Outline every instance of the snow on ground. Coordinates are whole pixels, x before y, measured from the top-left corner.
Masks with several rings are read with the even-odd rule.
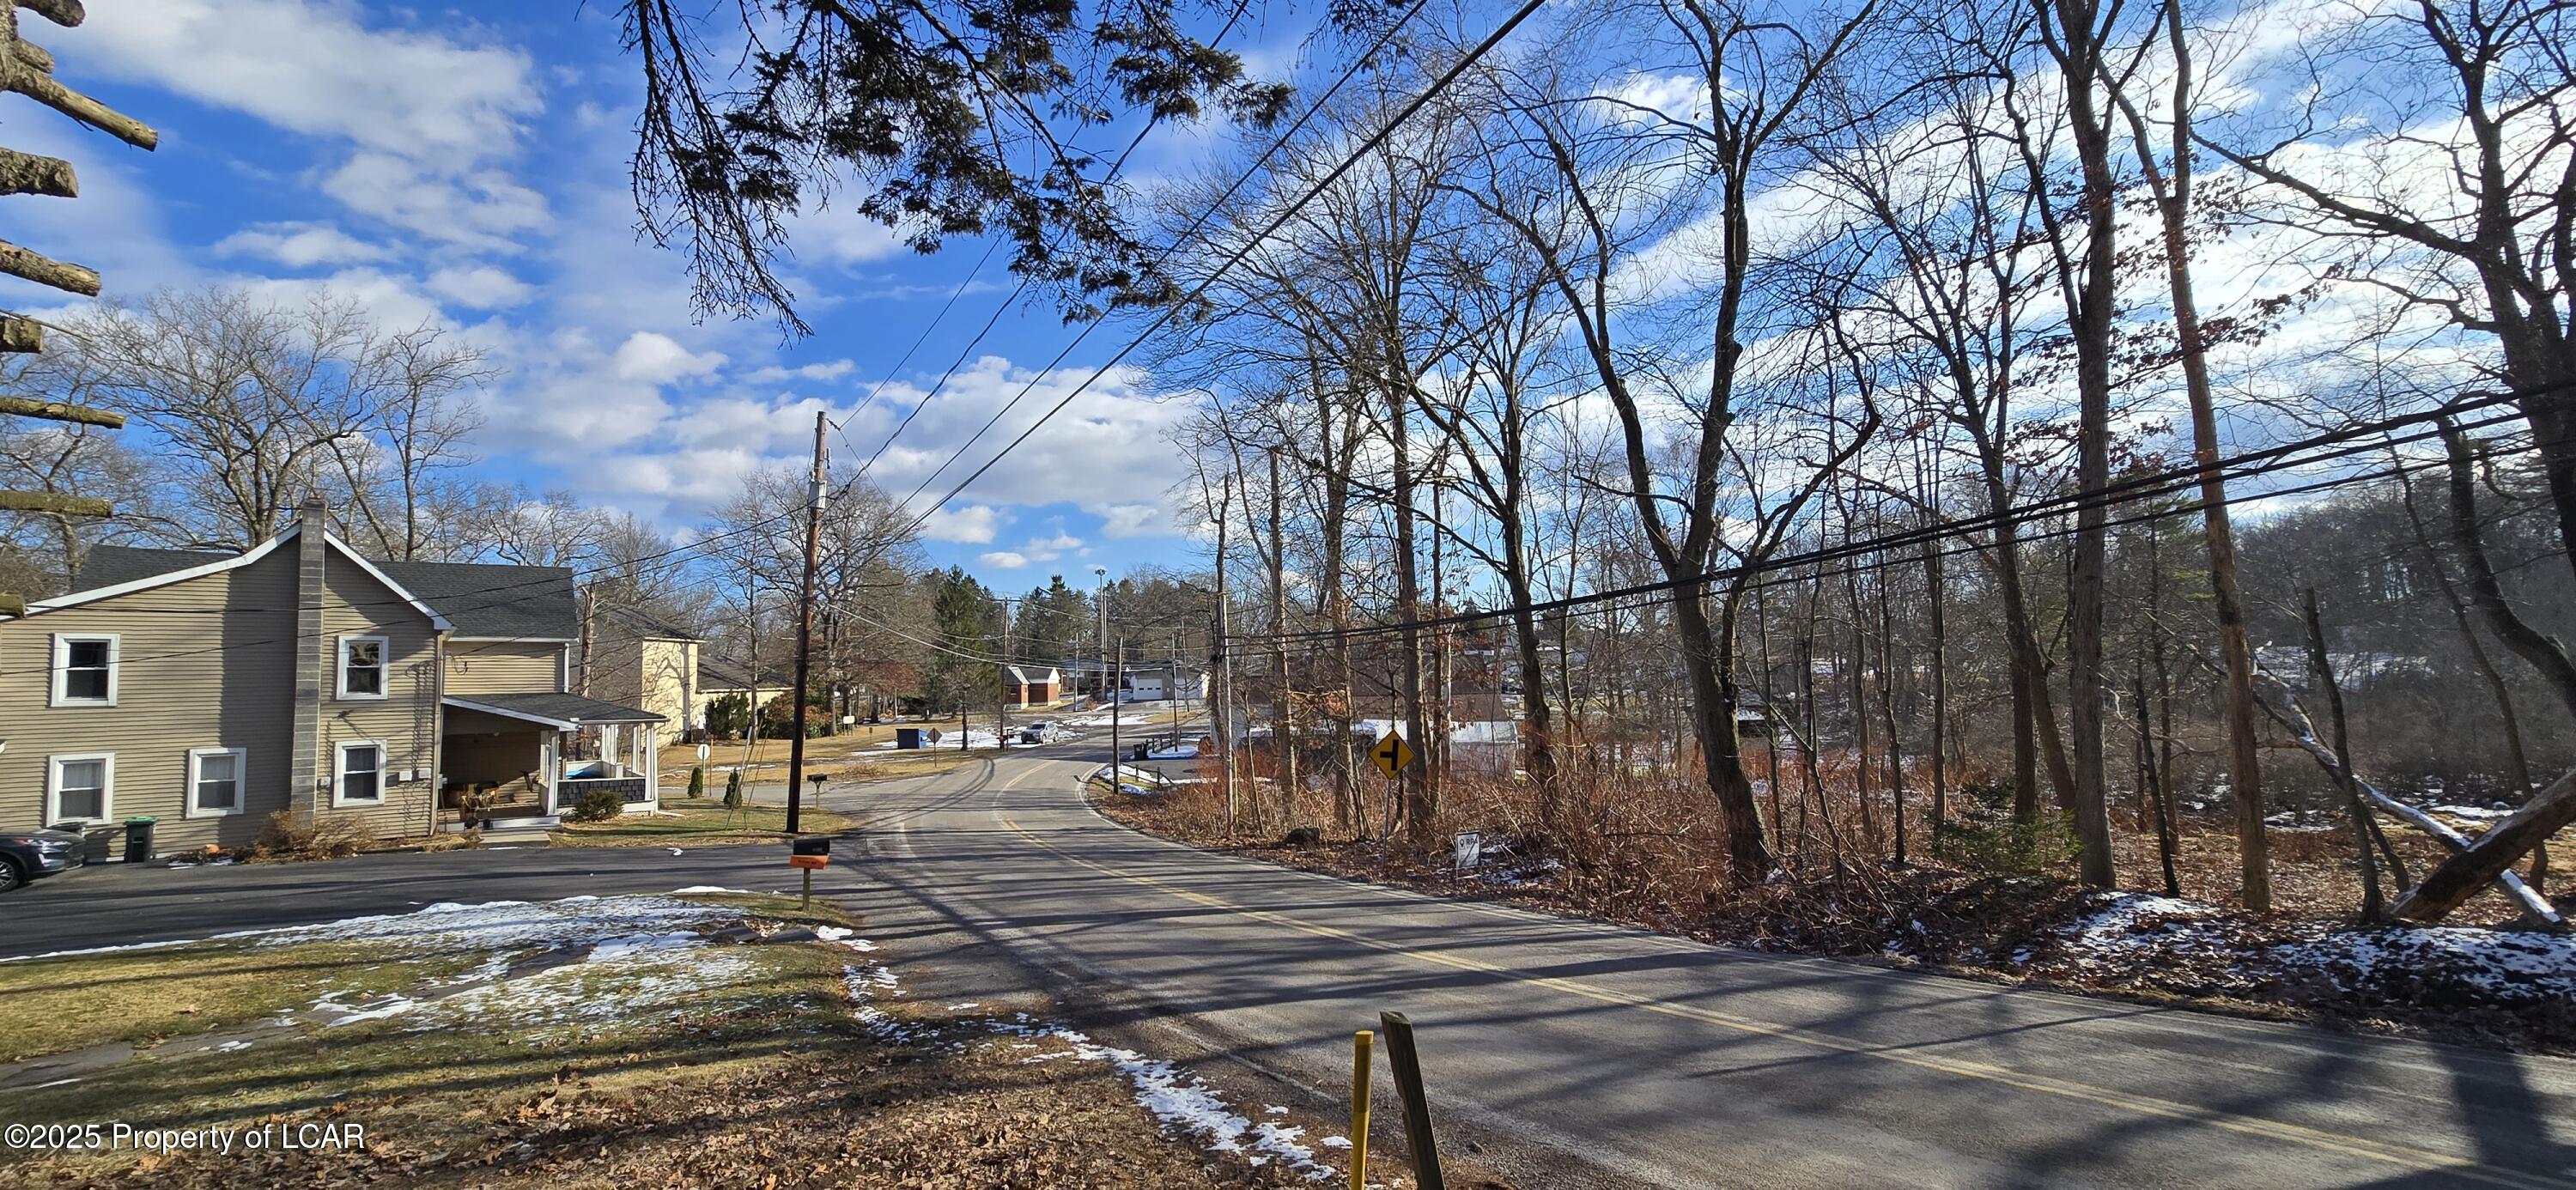
[[[2273,948],[2271,957],[2288,967],[2309,969],[2343,991],[2374,990],[2420,982],[2430,976],[2458,982],[2497,1002],[2520,1004],[2576,1003],[2576,936],[2450,927],[2433,927],[2342,932]]]
[[[986,1022],[994,1031],[1035,1041],[1053,1041],[1065,1044],[1069,1050],[1035,1054],[1022,1060],[1034,1064],[1069,1057],[1082,1061],[1107,1062],[1129,1080],[1137,1102],[1168,1128],[1192,1137],[1209,1152],[1241,1154],[1256,1167],[1277,1159],[1312,1183],[1328,1181],[1337,1171],[1317,1160],[1315,1151],[1303,1141],[1304,1128],[1265,1120],[1257,1122],[1234,1112],[1225,1097],[1196,1074],[1173,1063],[1145,1057],[1135,1051],[1098,1044],[1081,1032],[1042,1022],[1022,1013],[1007,1021],[998,1019]]]
[[[2262,923],[2217,905],[2139,893],[2096,894],[2089,913],[2059,930],[2057,958],[2096,973],[2193,966],[2225,971],[2243,985],[2320,985],[2338,997],[2370,1002],[2424,998],[2514,1006],[2576,1003],[2576,937],[2481,928],[2398,926],[2350,930],[2329,922]],[[2026,948],[2013,957],[2018,964],[2034,961],[2034,952]]]
[[[1314,1150],[1303,1142],[1303,1128],[1265,1120],[1257,1123],[1232,1111],[1224,1096],[1187,1069],[1128,1050],[1094,1043],[1087,1035],[1016,1012],[1011,1019],[989,1018],[984,1023],[991,1031],[1024,1040],[1017,1048],[1036,1051],[1043,1042],[1058,1042],[1067,1048],[1029,1054],[1021,1060],[1031,1065],[1066,1059],[1109,1063],[1130,1081],[1136,1101],[1167,1128],[1189,1136],[1210,1152],[1239,1154],[1256,1167],[1277,1159],[1312,1183],[1331,1179],[1336,1170],[1317,1161]],[[843,981],[855,1018],[884,1040],[901,1043],[939,1041],[937,1029],[907,1023],[878,1007],[883,999],[904,994],[892,970],[877,960],[865,959],[845,965]],[[826,940],[864,953],[876,950],[869,941],[844,935]],[[966,1011],[981,1006],[972,1001],[949,1005],[949,1011]],[[1320,1142],[1330,1147],[1344,1139],[1336,1137]]]

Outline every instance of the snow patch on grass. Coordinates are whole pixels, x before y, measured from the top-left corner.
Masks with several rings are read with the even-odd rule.
[[[1108,1063],[1128,1079],[1138,1103],[1168,1128],[1192,1137],[1208,1151],[1241,1155],[1256,1167],[1277,1159],[1312,1183],[1330,1179],[1337,1171],[1317,1161],[1315,1151],[1302,1142],[1303,1128],[1266,1121],[1257,1123],[1233,1111],[1224,1096],[1188,1069],[1129,1050],[1095,1043],[1084,1033],[1037,1021],[1024,1013],[1009,1021],[987,1021],[990,1028],[1012,1036],[1059,1041],[1070,1048],[1022,1059],[1029,1064],[1066,1058]]]

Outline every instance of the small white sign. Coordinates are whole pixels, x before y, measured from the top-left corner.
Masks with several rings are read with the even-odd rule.
[[[1460,870],[1476,867],[1481,860],[1482,842],[1481,832],[1461,832],[1455,835],[1453,842],[1453,866]]]
[[[696,746],[695,753],[698,760],[704,761],[709,758],[711,750],[709,745],[702,742]]]

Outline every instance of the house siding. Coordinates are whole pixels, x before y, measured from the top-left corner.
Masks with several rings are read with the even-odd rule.
[[[433,829],[435,747],[440,713],[437,635],[428,619],[408,604],[403,595],[379,581],[336,550],[325,561],[322,642],[324,667],[318,750],[314,760],[320,807],[326,813],[361,818],[379,836],[420,835]],[[384,744],[382,803],[374,807],[336,805],[333,788],[339,743],[373,740]],[[338,642],[342,637],[368,635],[386,638],[386,697],[379,699],[338,698]],[[413,774],[409,781],[396,779],[405,770]]]
[[[156,848],[164,853],[212,844],[229,847],[249,843],[272,813],[289,805],[296,553],[282,548],[242,568],[0,623],[0,736],[10,743],[0,754],[0,823],[22,828],[44,825],[48,756],[106,752],[115,756],[110,818],[156,816]],[[48,707],[52,637],[63,633],[110,632],[120,637],[116,707]],[[245,749],[244,810],[235,815],[191,818],[186,815],[187,753],[193,748]]]
[[[522,641],[450,641],[447,650],[447,692],[462,697],[477,693],[526,692],[564,692],[565,659],[570,646],[561,643]]]
[[[629,705],[665,716],[665,730],[675,733],[697,724],[689,712],[695,693],[698,644],[692,641],[666,640],[646,640],[641,646],[639,661],[641,687],[638,699]]]

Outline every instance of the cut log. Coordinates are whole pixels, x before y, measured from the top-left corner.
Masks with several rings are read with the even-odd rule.
[[[11,316],[0,316],[0,353],[40,353],[44,347],[43,326],[30,320]],[[23,399],[0,397],[0,403]]]
[[[0,414],[4,414],[91,425],[112,429],[123,429],[126,419],[122,414],[91,407],[59,402],[42,401],[21,397],[0,395]],[[32,328],[35,324],[11,318],[8,322],[26,325]]]
[[[105,131],[132,145],[149,150],[157,146],[158,134],[152,128],[63,85],[48,74],[28,69],[11,69],[6,72],[7,89],[34,99],[79,122]]]
[[[2487,883],[2509,873],[2511,865],[2576,819],[2576,771],[2570,771],[2535,796],[2530,801],[2430,873],[2421,884],[2401,898],[2393,912],[2400,919],[2434,923],[2459,907]],[[2543,919],[2558,925],[2554,912]]]
[[[0,511],[35,513],[62,516],[106,517],[112,515],[112,507],[108,501],[100,498],[49,493],[0,491]]]
[[[55,61],[49,51],[34,43],[20,39],[11,42],[10,50],[18,61],[39,71],[50,74],[55,68]]]
[[[0,194],[31,194],[68,198],[77,196],[77,180],[72,164],[65,160],[0,148]]]
[[[85,19],[85,8],[80,0],[18,0],[17,7],[21,10],[34,13],[60,26],[73,27],[80,25]]]
[[[100,277],[95,271],[82,266],[54,260],[0,240],[0,272],[27,280],[87,296],[97,296],[100,291]]]

